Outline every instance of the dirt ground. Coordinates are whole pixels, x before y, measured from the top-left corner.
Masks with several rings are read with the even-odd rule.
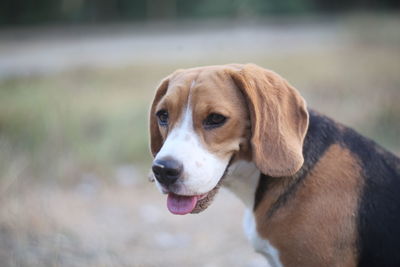
[[[136,177],[126,174],[112,185],[105,185],[94,176],[85,178],[81,183],[73,187],[61,189],[60,187],[40,187],[28,188],[15,194],[16,184],[10,186],[0,202],[0,252],[1,266],[210,266],[248,266],[254,267],[268,266],[264,258],[254,252],[244,235],[241,226],[244,206],[229,192],[222,189],[213,204],[204,212],[197,215],[177,216],[170,214],[166,207],[166,197],[158,192],[153,184],[141,182],[145,177],[140,176]]]

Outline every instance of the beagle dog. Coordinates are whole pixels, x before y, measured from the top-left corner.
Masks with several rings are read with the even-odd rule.
[[[244,223],[245,233],[257,251],[264,255],[272,266],[320,267],[331,266],[400,266],[400,159],[354,131],[306,107],[306,103],[297,90],[276,73],[252,64],[242,65],[231,65],[202,67],[176,71],[163,80],[156,92],[150,112],[151,151],[153,155],[152,176],[161,192],[167,195],[167,208],[174,214],[199,213],[209,206],[221,185],[225,186],[239,197],[247,208]]]

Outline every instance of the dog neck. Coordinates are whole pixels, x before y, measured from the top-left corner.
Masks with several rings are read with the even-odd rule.
[[[303,152],[304,162],[302,166],[293,176],[281,177],[273,177],[263,174],[261,174],[256,190],[253,208],[255,210],[268,191],[274,190],[280,190],[278,196],[269,210],[268,216],[272,216],[276,210],[277,210],[286,203],[290,195],[294,194],[304,181],[317,162],[331,145],[336,142],[340,141],[341,132],[345,127],[322,115],[310,109],[309,110],[309,127],[303,145]]]
[[[309,111],[310,117],[309,127],[304,141],[303,148],[304,163],[300,169],[293,176],[281,177],[272,177],[261,173],[254,163],[242,160],[233,163],[228,170],[225,180],[223,182],[223,186],[234,193],[248,208],[255,210],[262,199],[268,191],[274,189],[280,191],[279,196],[276,200],[270,211],[271,216],[280,206],[284,205],[289,195],[293,194],[301,185],[309,172],[330,145],[337,141],[330,136],[339,136],[341,126],[334,123],[329,118],[325,117],[310,109]]]
[[[260,172],[254,163],[242,160],[238,160],[231,165],[228,170],[222,184],[223,186],[233,193],[244,203],[246,207],[251,209],[254,204],[254,197],[259,181],[260,176]]]

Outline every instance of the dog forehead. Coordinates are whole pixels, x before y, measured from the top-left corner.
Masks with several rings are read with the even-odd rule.
[[[237,89],[229,71],[230,66],[209,66],[182,70],[178,70],[169,76],[169,84],[168,89],[165,95],[158,105],[158,109],[165,108],[169,109],[170,117],[175,121],[181,120],[186,108],[190,108],[194,115],[204,116],[204,113],[213,112],[229,114],[243,105],[243,97]]]
[[[170,78],[169,94],[177,94],[184,95],[188,97],[189,95],[194,98],[204,97],[223,96],[227,96],[235,86],[233,81],[227,71],[227,66],[209,66],[183,70],[180,70]]]

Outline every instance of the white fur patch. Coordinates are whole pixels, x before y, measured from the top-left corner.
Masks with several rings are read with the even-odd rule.
[[[226,188],[233,192],[246,206],[246,210],[243,222],[244,232],[256,251],[264,255],[272,267],[278,267],[283,266],[279,259],[279,253],[277,249],[273,247],[269,241],[261,238],[258,234],[254,217],[252,211],[256,191],[260,177],[260,172],[253,162],[242,161],[238,161],[229,168],[228,172],[223,184]]]
[[[228,171],[223,183],[224,187],[225,187],[231,191],[238,197],[239,197],[244,204],[248,207],[252,207],[254,202],[255,193],[258,183],[260,175],[260,172],[253,162],[249,162],[241,160],[236,162],[229,167]]]
[[[271,266],[272,267],[281,267],[283,266],[279,258],[279,251],[274,247],[273,247],[269,241],[261,238],[258,234],[255,221],[254,216],[251,209],[247,209],[245,213],[243,224],[245,233],[248,238],[252,244],[255,250],[265,256]]]
[[[176,160],[180,161],[183,165],[184,173],[182,178],[180,179],[173,185],[174,193],[182,195],[198,195],[206,193],[210,191],[216,186],[223,174],[230,158],[221,158],[208,151],[199,139],[198,135],[194,130],[193,126],[192,111],[190,105],[186,109],[182,119],[178,125],[174,128],[168,136],[161,149],[156,156],[156,160],[162,159],[167,157],[171,157]],[[162,189],[162,187],[157,183],[159,188]]]

